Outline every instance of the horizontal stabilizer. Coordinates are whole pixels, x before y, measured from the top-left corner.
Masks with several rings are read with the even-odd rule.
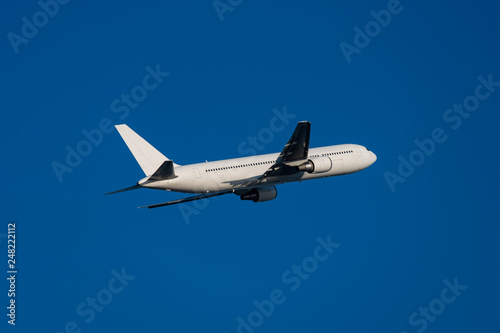
[[[155,171],[153,175],[150,176],[148,180],[152,180],[155,181],[172,179],[176,178],[174,171],[174,169],[173,162],[170,160],[166,160],[168,161],[164,161],[162,165]]]
[[[143,187],[139,185],[136,185],[129,187],[115,191],[103,194],[106,195],[114,194],[116,193],[128,191],[142,188]]]

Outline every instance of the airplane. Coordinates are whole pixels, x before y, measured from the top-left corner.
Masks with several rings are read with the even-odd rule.
[[[256,202],[270,201],[277,197],[276,185],[292,182],[350,174],[365,169],[374,163],[378,157],[364,146],[353,144],[342,144],[309,149],[311,123],[306,121],[300,121],[282,152],[186,165],[178,165],[166,157],[126,125],[115,125],[117,130],[147,177],[138,181],[136,185],[106,194],[112,194],[142,188],[154,189],[195,194],[197,195],[180,199],[144,206],[138,208],[154,208],[193,201],[232,193],[239,195],[241,200],[250,200]]]

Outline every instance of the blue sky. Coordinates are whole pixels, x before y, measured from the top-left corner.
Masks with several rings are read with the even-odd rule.
[[[21,332],[105,332],[109,331],[224,332],[453,332],[494,331],[499,329],[500,232],[498,206],[498,123],[500,119],[499,7],[495,1],[358,1],[205,1],[185,2],[71,1],[63,4],[45,0],[13,3],[0,14],[2,98],[2,162],[0,244],[4,251],[1,275],[7,277],[7,223],[16,220],[16,331]],[[102,197],[102,193],[132,185],[144,175],[116,131],[107,130],[111,124],[126,123],[178,165],[243,156],[241,145],[270,126],[279,113],[283,127],[259,148],[262,153],[280,152],[299,120],[312,122],[311,147],[356,142],[376,152],[378,161],[362,172],[346,176],[279,186],[277,200],[253,204],[229,195],[202,202],[142,211],[137,206],[181,198],[183,194],[143,190]],[[1,331],[15,330],[7,322],[8,282],[2,278]],[[83,151],[85,156],[67,160],[68,151]],[[52,15],[41,14],[42,6]],[[137,100],[125,100],[134,93]]]

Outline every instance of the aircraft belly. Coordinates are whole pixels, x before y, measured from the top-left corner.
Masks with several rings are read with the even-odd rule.
[[[218,173],[201,173],[200,178],[187,177],[180,174],[178,178],[168,183],[168,189],[170,190],[189,193],[207,193],[251,187],[257,185],[257,181],[259,174],[253,177],[247,178],[247,175],[238,174],[236,175],[229,172],[220,172]]]

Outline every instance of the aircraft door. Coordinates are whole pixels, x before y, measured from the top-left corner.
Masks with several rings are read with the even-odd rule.
[[[194,174],[196,179],[202,178],[201,177],[201,176],[200,172],[197,168],[193,168],[193,172]]]

